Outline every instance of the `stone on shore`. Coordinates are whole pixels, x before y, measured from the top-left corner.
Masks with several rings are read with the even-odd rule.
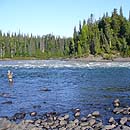
[[[94,111],[92,114],[92,116],[99,117],[97,116],[101,116],[100,115],[99,111]]]
[[[37,117],[37,114],[39,117],[39,113],[38,115],[37,112],[32,112],[32,116],[34,113],[35,117],[32,117],[32,120],[25,120],[24,117],[27,114],[25,113],[16,113],[13,117],[13,118],[20,119],[20,122],[18,123],[14,122],[11,118],[0,118],[0,130],[130,130],[130,126],[129,124],[130,120],[129,113],[130,107],[122,108],[117,107],[112,111],[114,112],[113,114],[120,114],[119,118],[118,119],[114,117],[115,116],[109,118],[108,123],[104,124],[102,119],[102,115],[100,115],[99,111],[95,111],[91,114],[87,114],[89,115],[84,117],[79,117],[81,116],[80,113],[78,117],[72,114],[73,115],[73,119],[71,121],[70,115],[66,113],[65,115],[61,114],[62,115],[57,115],[56,112],[52,112],[41,115],[40,116],[40,118]],[[80,111],[80,109],[76,109],[74,112],[74,114],[79,113]],[[123,115],[124,111],[127,115],[124,118]],[[119,115],[115,115],[117,116]]]
[[[123,125],[127,122],[127,117],[124,117],[120,119],[120,124]]]

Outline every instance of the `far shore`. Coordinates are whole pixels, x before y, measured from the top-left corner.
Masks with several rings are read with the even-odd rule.
[[[119,57],[111,59],[102,59],[104,58],[100,56],[96,57],[92,56],[88,56],[88,57],[83,58],[85,57],[79,58],[70,58],[67,60],[72,60],[76,61],[74,60],[78,61],[82,61],[95,62],[130,62],[130,57],[122,58],[124,57]]]
[[[96,57],[91,55],[87,57],[83,57],[77,58],[74,57],[70,58],[72,57],[66,58],[61,58],[63,57],[56,58],[52,58],[44,59],[32,57],[26,57],[12,58],[4,58],[0,59],[0,61],[8,61],[23,60],[60,60],[75,61],[80,61],[95,62],[130,62],[130,57],[125,57],[127,58],[122,57],[118,57],[111,59],[104,59],[103,57],[99,56]]]

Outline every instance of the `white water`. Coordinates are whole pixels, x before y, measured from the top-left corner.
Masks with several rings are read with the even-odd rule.
[[[95,62],[79,61],[70,61],[54,60],[18,60],[16,61],[0,61],[0,67],[7,67],[22,68],[42,68],[46,67],[51,68],[61,68],[65,67],[72,68],[91,68],[89,69],[94,68],[102,68],[117,67],[125,67],[130,68],[130,62]]]

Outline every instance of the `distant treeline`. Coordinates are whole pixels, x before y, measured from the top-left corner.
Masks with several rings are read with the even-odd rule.
[[[82,25],[80,21],[79,23],[79,27],[78,31],[75,26],[73,36],[72,38],[63,38],[57,37],[51,34],[42,36],[35,36],[31,35],[31,36],[13,33],[13,34],[8,33],[6,34],[1,31],[0,32],[0,58],[8,58],[33,57],[45,59],[49,58],[70,57],[86,57],[90,55],[91,54],[95,56],[99,55],[106,59],[110,59],[117,56],[128,57],[130,56],[130,11],[129,13],[129,17],[128,19],[123,16],[123,14],[122,8],[121,6],[118,14],[117,9],[114,9],[110,17],[108,14],[109,13],[105,13],[102,18],[99,18],[99,20],[94,20],[93,14],[91,14],[89,19],[87,20],[83,20]]]

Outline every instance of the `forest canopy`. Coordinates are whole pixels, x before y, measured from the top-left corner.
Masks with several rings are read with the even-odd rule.
[[[31,36],[24,34],[24,35],[20,33],[19,34],[13,33],[2,33],[2,31],[0,31],[0,58],[24,58],[31,57],[43,59],[53,58],[57,58],[62,57],[60,58],[75,57],[86,57],[90,55],[90,54],[96,56],[101,56],[106,59],[111,59],[115,57],[121,56],[122,57],[129,57],[130,55],[130,11],[129,14],[129,18],[124,17],[122,7],[121,6],[118,13],[117,9],[113,9],[113,13],[109,16],[107,11],[103,16],[104,17],[97,19],[99,20],[94,20],[94,15],[92,14],[89,16],[91,17],[86,20],[84,20],[79,22],[79,28],[74,27],[73,37],[68,38],[64,37],[62,38],[58,36],[58,37],[55,36],[51,34],[40,36],[35,36],[31,35]]]

